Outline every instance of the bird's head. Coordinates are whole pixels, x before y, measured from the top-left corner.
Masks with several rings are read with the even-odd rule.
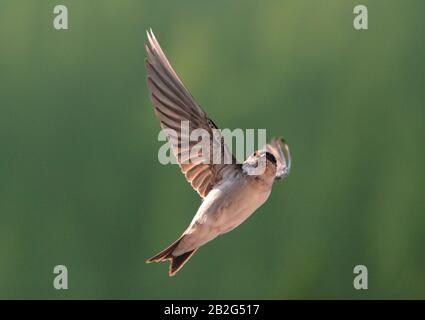
[[[276,173],[277,167],[277,162],[275,156],[271,153],[265,150],[257,150],[251,155],[246,159],[242,166],[244,172],[249,175],[254,176],[274,177]]]

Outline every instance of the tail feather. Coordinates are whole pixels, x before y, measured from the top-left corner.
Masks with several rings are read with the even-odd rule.
[[[175,256],[172,254],[184,236],[180,238],[165,249],[154,256],[150,258],[146,261],[148,263],[165,261],[170,260],[169,276],[174,276],[183,266],[197,250],[197,248],[193,250],[184,253],[178,256]]]
[[[190,258],[196,251],[198,249],[194,249],[194,250],[189,251],[181,255],[174,257],[171,258],[171,262],[170,266],[169,273],[170,276],[174,276],[183,266]]]
[[[157,254],[150,258],[146,261],[147,263],[164,261],[168,260],[172,258],[172,253],[174,250],[178,245],[182,238],[179,238],[179,239]]]

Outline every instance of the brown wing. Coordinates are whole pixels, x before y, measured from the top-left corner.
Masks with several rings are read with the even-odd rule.
[[[170,64],[151,30],[147,32],[149,45],[145,45],[147,53],[146,65],[148,78],[148,86],[151,92],[151,98],[156,114],[160,120],[162,129],[173,129],[175,134],[165,131],[174,154],[187,180],[203,199],[216,183],[230,170],[240,170],[240,166],[236,164],[235,159],[228,149],[221,134],[213,133],[213,129],[217,129],[216,125],[212,122],[187,90]],[[209,135],[209,149],[206,155],[201,150],[196,153],[190,151],[199,141],[187,141],[194,129],[204,129]],[[188,132],[181,131],[181,121],[187,121],[189,125]],[[220,161],[213,161],[214,154],[213,150],[219,150]],[[225,159],[232,164],[224,164]]]

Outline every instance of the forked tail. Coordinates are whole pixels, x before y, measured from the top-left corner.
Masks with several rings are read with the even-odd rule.
[[[154,256],[150,258],[145,262],[149,263],[154,262],[159,262],[163,261],[170,260],[170,264],[169,275],[174,276],[183,266],[197,250],[197,248],[193,250],[189,251],[177,256],[173,256],[173,252],[176,248],[182,239],[183,239],[184,235],[183,236],[159,253]]]

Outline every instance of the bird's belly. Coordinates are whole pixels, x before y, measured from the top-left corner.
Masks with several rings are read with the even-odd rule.
[[[230,231],[238,226],[243,222],[258,208],[266,201],[270,193],[270,190],[259,190],[251,188],[249,185],[242,185],[237,188],[233,188],[230,190],[212,190],[200,207],[191,224],[185,232],[186,236],[180,246],[187,251],[200,246],[210,241],[219,235]],[[181,252],[186,252],[182,248]]]
[[[271,192],[265,192],[253,191],[248,189],[241,192],[237,192],[230,196],[225,206],[219,208],[219,209],[212,217],[214,220],[214,225],[216,226],[220,233],[228,232],[235,228],[245,221],[250,216],[266,201],[270,193]]]

